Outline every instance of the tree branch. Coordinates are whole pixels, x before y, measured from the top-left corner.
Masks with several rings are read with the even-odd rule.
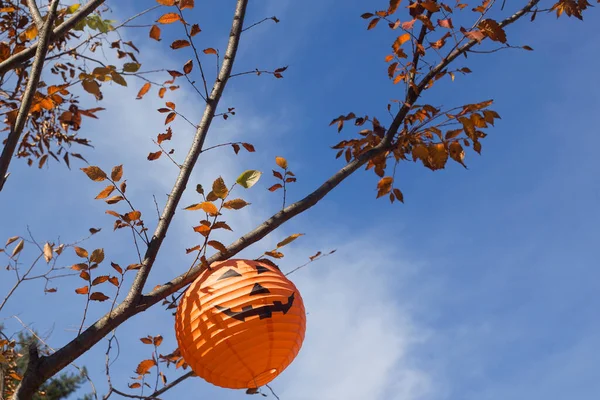
[[[43,29],[44,23],[37,5],[36,0],[27,0],[27,4],[30,11],[33,19],[38,29],[39,30]]]
[[[7,171],[23,130],[25,126],[32,103],[34,95],[37,90],[44,64],[46,54],[48,50],[50,39],[50,34],[55,18],[59,0],[53,0],[50,6],[46,21],[40,34],[39,45],[37,49],[31,72],[24,94],[19,111],[16,118],[13,129],[9,133],[5,146],[0,157],[0,192],[2,189],[7,177]]]
[[[64,35],[78,23],[98,8],[106,0],[90,0],[87,4],[83,6],[70,18],[52,31],[51,38],[55,39]],[[0,75],[2,75],[8,71],[15,68],[19,65],[32,58],[35,54],[41,42],[39,41],[30,47],[12,56],[0,63]]]

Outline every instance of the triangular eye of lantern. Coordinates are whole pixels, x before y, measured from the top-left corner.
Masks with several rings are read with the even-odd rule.
[[[269,272],[269,269],[264,266],[260,265],[257,265],[256,268],[258,274],[264,273],[265,272]]]
[[[242,276],[241,274],[236,271],[232,269],[229,269],[224,273],[216,280],[220,280],[233,277],[237,277]]]
[[[257,283],[256,282],[250,293],[250,296],[255,295],[261,294],[270,293],[269,289],[268,289]]]

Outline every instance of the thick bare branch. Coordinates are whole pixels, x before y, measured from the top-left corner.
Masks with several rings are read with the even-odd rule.
[[[83,6],[66,21],[53,30],[51,36],[52,39],[63,36],[78,23],[98,8],[106,0],[90,0],[87,4]],[[41,37],[38,42],[34,44],[30,47],[12,56],[0,63],[0,75],[1,75],[25,62],[34,56],[41,42]]]
[[[32,67],[31,74],[26,87],[19,111],[13,128],[9,134],[4,148],[0,157],[0,191],[1,191],[7,178],[6,174],[11,160],[27,120],[34,96],[37,90],[50,40],[50,35],[56,14],[59,0],[53,0],[50,6],[46,21],[40,34],[39,43],[36,53],[36,57]]]
[[[30,11],[32,15],[34,22],[39,30],[43,29],[44,22],[40,13],[39,9],[37,5],[36,0],[27,0],[27,4]]]

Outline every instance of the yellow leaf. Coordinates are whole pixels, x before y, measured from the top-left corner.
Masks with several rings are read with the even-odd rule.
[[[287,169],[288,165],[288,164],[286,159],[282,157],[276,157],[276,164],[283,169]]]
[[[277,244],[277,248],[283,247],[284,246],[292,242],[296,239],[305,234],[297,233],[289,236],[285,239]]]
[[[262,172],[255,170],[248,170],[244,172],[237,178],[236,182],[243,187],[247,189],[251,187],[258,182],[262,174]]]

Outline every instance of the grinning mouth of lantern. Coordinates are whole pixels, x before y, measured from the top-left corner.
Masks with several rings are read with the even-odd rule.
[[[286,303],[279,301],[274,301],[272,305],[265,305],[255,308],[251,305],[245,306],[241,308],[241,311],[234,311],[230,308],[226,308],[221,306],[215,305],[215,308],[220,312],[232,318],[245,322],[246,318],[254,316],[259,316],[260,319],[271,318],[273,313],[278,312],[285,314],[289,311],[293,304],[296,293],[292,293],[288,298]]]

